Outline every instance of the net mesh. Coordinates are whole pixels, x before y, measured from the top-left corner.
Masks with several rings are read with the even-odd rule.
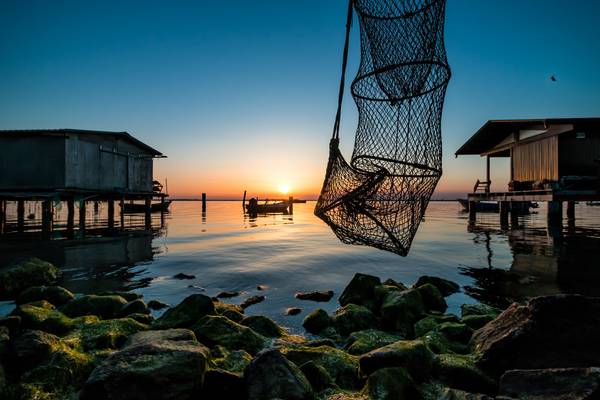
[[[368,245],[402,255],[407,254],[429,201],[442,172],[441,118],[446,87],[450,77],[443,36],[444,26],[445,0],[351,0],[349,12],[349,24],[352,17],[352,6],[358,16],[361,45],[361,61],[357,75],[351,85],[351,93],[357,105],[359,117],[352,157],[348,164],[339,150],[339,119],[341,104],[341,94],[333,137],[330,144],[330,155],[323,188],[315,209],[315,214],[327,223],[344,243]],[[348,23],[341,90],[342,94],[347,52],[349,27]]]

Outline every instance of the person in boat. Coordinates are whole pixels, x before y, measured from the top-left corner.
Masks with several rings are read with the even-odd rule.
[[[246,206],[250,209],[255,209],[258,204],[258,202],[256,198],[251,198],[249,201],[248,206]]]

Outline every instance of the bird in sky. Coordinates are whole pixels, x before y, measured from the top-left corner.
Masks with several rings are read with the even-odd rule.
[[[557,80],[555,76],[556,75],[551,75],[549,79],[553,82],[556,82]]]

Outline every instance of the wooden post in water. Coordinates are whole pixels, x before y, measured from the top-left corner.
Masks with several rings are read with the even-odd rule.
[[[52,212],[52,201],[47,199],[42,202],[42,230],[43,234],[49,234],[52,229],[52,221],[53,217]]]
[[[206,193],[202,193],[202,212],[206,212]]]
[[[71,197],[67,199],[67,236],[72,236],[72,235],[74,228],[74,214],[75,212],[74,199]]]
[[[120,228],[123,229],[124,229],[124,196],[121,196],[120,203]]]
[[[468,205],[469,205],[468,211],[469,213],[469,222],[475,222],[476,220],[476,202],[472,201],[469,201]]]
[[[17,223],[18,231],[20,232],[24,231],[24,221],[25,217],[24,215],[25,211],[25,207],[24,200],[22,199],[18,199],[17,202]]]
[[[145,229],[150,230],[151,228],[151,202],[152,198],[150,197],[146,197],[145,200]]]
[[[86,227],[85,225],[86,221],[86,202],[84,199],[80,199],[82,200],[79,200],[79,230],[83,232],[85,231]]]
[[[114,229],[114,200],[111,198],[109,198],[108,203],[108,228],[110,229]]]
[[[575,202],[573,201],[568,201],[567,204],[567,218],[570,220],[574,220],[575,218]]]
[[[5,207],[6,201],[4,200],[0,200],[0,233],[4,233],[5,231],[6,218],[5,213]]]
[[[547,217],[548,221],[548,225],[554,226],[558,226],[562,225],[562,201],[549,201],[548,204]]]
[[[499,203],[500,223],[501,227],[507,227],[508,225],[509,206],[509,202],[505,201],[500,201]]]
[[[289,213],[292,214],[293,214],[293,196],[290,196],[289,199]]]

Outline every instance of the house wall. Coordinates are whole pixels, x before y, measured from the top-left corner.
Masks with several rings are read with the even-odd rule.
[[[559,170],[561,176],[596,176],[600,177],[600,163],[594,160],[600,160],[600,132],[581,130],[576,130],[573,132],[564,134],[559,137]],[[576,132],[585,132],[586,136],[584,139],[577,139]]]
[[[152,158],[147,154],[137,147],[123,141],[97,135],[71,135],[66,141],[66,187],[71,188],[112,191],[152,191]],[[146,157],[140,159],[140,155]]]
[[[50,136],[44,137],[11,135],[11,136],[0,137],[0,190],[50,190],[65,186],[65,138],[61,136]]]
[[[514,180],[525,182],[537,181],[546,179],[554,181],[559,180],[558,145],[558,136],[553,136],[542,140],[524,144],[517,144],[513,149],[513,176]]]

